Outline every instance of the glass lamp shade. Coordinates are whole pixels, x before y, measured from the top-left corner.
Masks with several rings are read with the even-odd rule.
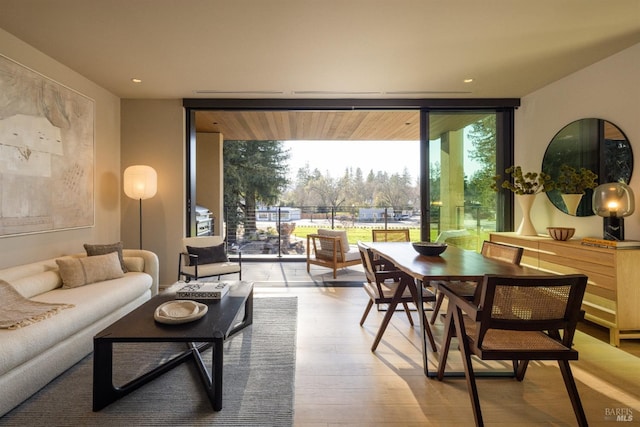
[[[603,218],[603,238],[606,240],[620,241],[625,239],[624,234],[624,217],[632,214],[634,210],[634,198],[632,190],[625,183],[606,183],[595,188],[593,193],[592,206],[594,212]]]
[[[623,217],[631,215],[634,211],[634,196],[632,190],[624,183],[617,182],[613,183],[608,183],[600,185],[593,190],[592,206],[594,213],[602,217]]]
[[[124,172],[123,181],[125,194],[132,199],[138,199],[142,200],[154,197],[157,191],[157,173],[152,167],[144,165],[136,165],[128,167]]]

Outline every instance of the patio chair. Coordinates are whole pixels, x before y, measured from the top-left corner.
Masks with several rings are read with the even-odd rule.
[[[367,281],[363,283],[363,288],[370,298],[360,321],[362,327],[373,305],[387,304],[391,303],[397,288],[400,284],[401,280],[415,280],[399,270],[383,270],[378,267],[385,266],[384,261],[376,260],[373,255],[371,249],[362,242],[358,242],[358,247],[364,268],[366,279]],[[409,288],[405,288],[400,301],[408,318],[410,325],[414,325],[408,304],[415,304]],[[435,295],[431,290],[422,288],[422,293],[423,301],[427,302],[431,302],[435,301]],[[427,322],[425,315],[424,322],[426,331],[433,351],[437,351],[432,332]],[[388,326],[388,322],[383,322],[380,327],[381,336]],[[374,343],[371,351],[375,351],[378,343]]]
[[[524,249],[520,247],[506,245],[485,240],[480,253],[485,257],[499,260],[517,265],[519,265],[521,260]],[[455,291],[457,295],[461,296],[469,300],[473,300],[477,287],[477,282],[469,282],[453,281],[448,283],[449,288]],[[430,323],[434,325],[444,298],[443,294],[437,291],[437,298],[431,318]],[[438,288],[438,283],[435,283],[433,287]]]
[[[200,237],[189,237],[183,238],[183,249],[179,255],[178,278],[179,281],[183,276],[185,281],[196,280],[202,278],[218,276],[218,280],[221,275],[236,273],[239,275],[239,280],[242,280],[242,254],[238,252],[238,262],[230,262],[227,256],[223,239],[221,236],[202,236]]]
[[[459,342],[459,347],[463,362],[467,386],[473,408],[476,425],[483,426],[483,421],[471,356],[475,355],[481,360],[512,360],[515,379],[523,381],[529,360],[557,360],[579,426],[587,426],[587,421],[568,361],[578,359],[578,352],[571,346],[578,321],[584,316],[581,306],[588,278],[583,275],[545,276],[507,276],[486,275],[480,286],[479,299],[475,303],[459,296],[444,283],[440,290],[450,299],[445,328],[445,342],[440,350],[440,358],[438,370],[438,379],[443,380],[450,341],[454,330]]]
[[[361,264],[361,259],[356,247],[351,247],[348,242],[346,231],[342,230],[336,230],[318,229],[316,234],[311,234],[307,235],[307,254],[306,261],[307,271],[309,274],[311,265],[317,265],[329,268],[333,270],[333,278],[337,279],[337,269]]]

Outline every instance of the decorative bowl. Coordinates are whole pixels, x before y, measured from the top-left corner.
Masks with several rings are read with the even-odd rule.
[[[571,239],[575,232],[575,228],[565,227],[546,227],[549,234],[554,240],[565,241]]]
[[[447,247],[446,243],[422,242],[415,242],[411,244],[415,250],[422,255],[429,256],[437,256],[444,252]]]

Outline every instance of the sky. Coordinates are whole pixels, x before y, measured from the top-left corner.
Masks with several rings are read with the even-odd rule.
[[[357,166],[361,168],[365,177],[371,171],[385,171],[390,174],[403,173],[405,166],[415,181],[419,176],[419,141],[284,141],[285,149],[289,150],[290,155],[289,164],[289,175],[291,179],[295,179],[298,169],[304,167],[307,162],[311,170],[318,169],[324,175],[327,171],[333,179],[342,176],[346,168],[352,167],[355,173]]]
[[[298,169],[303,168],[307,162],[311,170],[319,169],[323,175],[327,173],[333,178],[338,178],[342,176],[346,168],[351,167],[355,171],[359,165],[365,178],[371,169],[375,172],[384,171],[390,174],[398,173],[402,174],[406,167],[414,181],[419,178],[419,141],[308,141],[283,141],[285,148],[289,150],[290,155],[289,164],[289,176],[291,180],[295,180]],[[470,175],[482,166],[467,157],[465,161],[465,174]],[[440,144],[438,139],[431,144],[431,161],[439,159]],[[469,141],[465,137],[465,149],[468,151],[474,149]]]

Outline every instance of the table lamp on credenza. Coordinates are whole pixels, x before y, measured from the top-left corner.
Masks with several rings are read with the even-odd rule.
[[[619,241],[624,240],[624,217],[631,215],[634,211],[634,197],[633,192],[626,184],[619,182],[601,184],[593,190],[592,208],[595,214],[603,217],[603,238],[606,240],[614,240]]]

